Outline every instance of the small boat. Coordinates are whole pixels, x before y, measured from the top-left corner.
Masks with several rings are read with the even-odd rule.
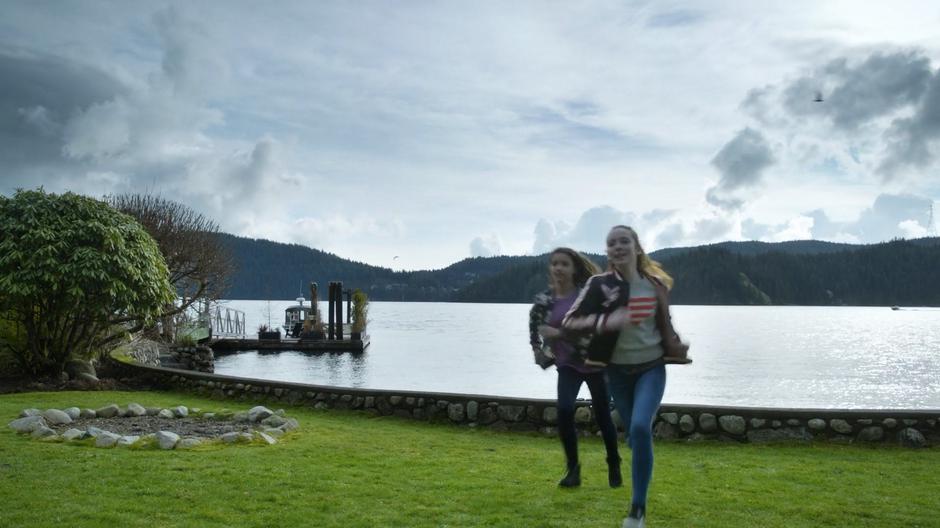
[[[312,310],[312,306],[304,306],[305,298],[299,296],[296,300],[298,304],[292,305],[285,309],[285,321],[283,327],[286,335],[294,337],[299,337],[303,324]]]
[[[900,307],[895,305],[896,306],[891,306],[891,310],[896,311],[900,310]]]

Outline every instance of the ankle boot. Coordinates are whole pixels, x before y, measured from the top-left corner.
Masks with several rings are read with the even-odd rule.
[[[567,473],[563,479],[557,484],[561,487],[577,487],[581,485],[580,472],[580,464],[569,465],[569,463]]]
[[[621,471],[621,460],[619,457],[611,458],[607,458],[608,470],[608,475],[609,487],[614,488],[621,487],[623,483]]]

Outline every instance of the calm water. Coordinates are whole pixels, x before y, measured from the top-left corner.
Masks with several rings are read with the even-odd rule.
[[[771,407],[940,409],[940,309],[902,309],[858,307],[787,307],[675,306],[672,316],[682,337],[691,342],[692,366],[669,366],[665,403],[759,406]],[[543,398],[555,397],[555,369],[543,371],[531,362],[527,325],[529,304],[480,304],[372,302],[370,306],[370,345],[364,354],[286,352],[262,354],[253,351],[217,358],[216,373],[305,383],[366,388],[430,391]],[[268,306],[273,324],[281,325],[285,307],[295,302],[229,301],[225,305],[245,311],[249,332],[268,321]],[[584,388],[581,397],[590,397]]]

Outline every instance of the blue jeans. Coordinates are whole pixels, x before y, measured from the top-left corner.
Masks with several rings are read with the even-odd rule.
[[[575,413],[575,403],[582,383],[586,383],[591,395],[595,420],[602,434],[609,460],[619,460],[617,445],[617,433],[610,414],[609,399],[604,372],[582,373],[570,367],[560,366],[558,370],[558,380],[557,387],[558,429],[569,469],[578,464],[577,434],[574,417]]]
[[[652,424],[662,400],[666,381],[665,366],[661,364],[653,368],[640,373],[630,373],[628,367],[612,364],[606,370],[610,392],[617,411],[621,417],[628,437],[627,442],[632,450],[632,504],[645,507],[653,466]]]

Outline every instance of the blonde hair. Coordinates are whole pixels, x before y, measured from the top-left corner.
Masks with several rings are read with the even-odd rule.
[[[610,230],[621,228],[630,232],[637,250],[637,269],[640,274],[658,279],[667,289],[671,289],[674,283],[674,279],[663,269],[660,263],[650,258],[642,247],[636,232],[632,227],[624,225],[616,225]],[[611,268],[610,263],[607,268]]]

